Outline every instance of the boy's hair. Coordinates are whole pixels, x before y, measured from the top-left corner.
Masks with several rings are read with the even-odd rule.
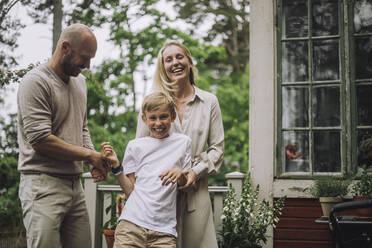
[[[176,117],[176,114],[175,105],[173,101],[170,97],[165,94],[161,92],[156,92],[148,95],[144,98],[142,105],[142,112],[146,117],[146,112],[157,110],[160,106],[165,105],[167,105],[173,121]]]

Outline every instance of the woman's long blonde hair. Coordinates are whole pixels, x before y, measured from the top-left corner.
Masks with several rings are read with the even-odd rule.
[[[164,69],[163,53],[166,48],[172,45],[176,45],[182,49],[192,65],[193,65],[191,54],[188,48],[178,41],[174,40],[168,40],[163,46],[160,50],[157,57],[157,63],[155,72],[154,76],[153,87],[153,91],[160,91],[173,98],[174,93],[177,89],[177,84],[175,81],[171,81],[166,74],[165,67]],[[197,78],[198,72],[195,66],[192,66],[190,70],[190,76],[189,80],[192,85],[195,85],[195,81]]]

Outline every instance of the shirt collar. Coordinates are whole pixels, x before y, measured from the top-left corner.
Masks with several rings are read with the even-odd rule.
[[[205,100],[204,98],[203,91],[194,85],[193,85],[195,92],[195,98],[192,100],[194,101],[197,96],[201,101],[205,102],[203,101]]]

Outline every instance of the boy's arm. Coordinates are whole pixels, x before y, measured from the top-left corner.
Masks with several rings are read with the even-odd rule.
[[[108,162],[112,169],[112,172],[116,177],[121,187],[127,198],[128,198],[131,193],[132,192],[134,187],[135,179],[134,173],[133,173],[126,175],[123,172],[123,168],[118,159],[116,153],[109,143],[110,142],[105,142],[101,144],[101,151],[106,161]]]
[[[126,175],[123,173],[119,173],[121,174],[115,174],[120,186],[122,186],[121,187],[127,198],[129,197],[134,188],[134,184],[135,180],[134,173],[133,173]]]

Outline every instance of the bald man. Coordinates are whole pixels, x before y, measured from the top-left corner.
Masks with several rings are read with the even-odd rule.
[[[18,169],[21,174],[20,178],[19,195],[21,201],[27,237],[27,247],[59,247],[91,247],[90,227],[80,175],[83,171],[83,162],[89,167],[96,182],[107,179],[107,171],[101,153],[95,151],[93,147],[87,126],[87,90],[85,77],[79,73],[84,69],[90,67],[90,60],[96,55],[97,43],[95,36],[87,26],[80,24],[73,24],[65,29],[61,34],[55,51],[49,61],[28,72],[20,83],[17,97],[18,107],[18,132],[19,154]]]

